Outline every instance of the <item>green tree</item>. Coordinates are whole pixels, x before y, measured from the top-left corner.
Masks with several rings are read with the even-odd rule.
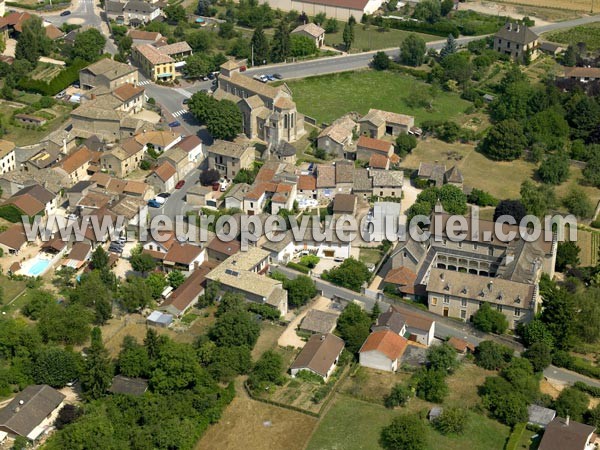
[[[45,56],[50,53],[52,44],[50,40],[46,35],[44,26],[41,17],[36,15],[32,15],[22,23],[22,30],[17,41],[15,52],[15,58],[18,60],[24,59],[35,65],[40,56]]]
[[[297,35],[292,35],[290,41],[290,54],[295,57],[299,57],[313,55],[317,53],[317,47],[314,40],[307,36]]]
[[[540,286],[540,291],[542,298],[542,303],[543,307],[542,312],[541,319],[544,323],[554,338],[555,346],[561,349],[568,349],[573,343],[574,332],[573,334],[574,323],[573,319],[576,315],[575,305],[572,297],[564,290],[558,287],[552,282],[546,282],[543,277]]]
[[[176,395],[180,391],[193,389],[197,386],[199,390],[204,386],[210,386],[210,378],[208,374],[200,365],[195,350],[192,346],[175,342],[168,339],[162,343],[158,357],[156,361],[156,369],[153,370],[149,383],[150,389],[157,393],[170,396]]]
[[[305,305],[308,301],[316,296],[317,292],[315,282],[310,277],[303,275],[299,275],[294,279],[286,280],[283,285],[288,293],[288,300],[289,306],[295,308]]]
[[[414,374],[412,382],[414,383],[416,394],[416,396],[426,401],[437,403],[442,403],[449,391],[448,386],[445,380],[445,371],[423,368]]]
[[[484,302],[482,306],[478,310],[473,317],[473,323],[476,328],[487,333],[491,332],[499,334],[503,334],[508,327],[508,322],[505,315],[499,311],[492,309],[488,303]]]
[[[119,288],[119,294],[122,305],[127,312],[136,312],[148,306],[153,301],[152,291],[143,278],[135,276],[130,276]]]
[[[56,301],[52,293],[48,291],[39,289],[33,289],[27,293],[28,302],[22,307],[21,312],[26,316],[33,320],[37,320],[40,318],[46,307]]]
[[[432,24],[438,22],[441,17],[441,4],[440,0],[423,0],[416,5],[413,13],[413,17],[419,20],[428,22]]]
[[[222,100],[217,103],[218,106],[206,120],[206,125],[208,130],[214,138],[218,139],[233,140],[236,136],[242,132],[242,114],[236,104],[228,100]]]
[[[354,28],[349,22],[345,24],[342,36],[342,40],[344,44],[346,51],[349,51],[355,39],[355,37]]]
[[[82,305],[89,308],[93,308],[95,312],[95,323],[100,325],[105,323],[112,315],[112,293],[102,280],[99,271],[94,270],[82,277],[80,282],[74,289],[69,292],[70,303]]]
[[[210,361],[207,367],[210,374],[216,379],[222,382],[229,382],[236,376],[240,374],[247,374],[252,366],[252,361],[250,349],[246,346],[234,347],[214,347]],[[215,344],[209,341],[213,345]]]
[[[438,418],[435,420],[434,425],[439,432],[445,435],[458,435],[463,434],[466,428],[468,420],[467,412],[465,409],[453,407],[446,407]]]
[[[563,242],[559,242],[557,249],[556,260],[555,266],[557,271],[562,272],[568,267],[572,268],[578,266],[580,262],[579,256],[581,249],[577,246],[576,242],[570,241]]]
[[[528,402],[532,402],[538,399],[539,395],[539,379],[534,373],[534,369],[532,364],[528,359],[517,357],[519,358],[514,358],[501,370],[501,376],[511,384],[512,390],[521,394]]]
[[[154,272],[149,274],[145,281],[151,293],[153,299],[157,299],[160,298],[163,291],[168,284],[164,274],[160,272]]]
[[[574,327],[577,339],[586,343],[596,343],[600,338],[600,302],[597,301],[600,296],[600,286],[596,285],[579,291],[574,294],[574,302],[578,311],[576,318],[576,324]]]
[[[327,280],[337,285],[359,292],[362,286],[370,277],[370,272],[364,263],[351,257],[346,259],[337,267],[323,273],[322,278]]]
[[[55,388],[61,388],[78,377],[80,368],[80,361],[78,355],[71,351],[54,347],[50,347],[42,350],[37,356],[33,365],[33,378],[37,384],[47,384]]]
[[[288,56],[292,54],[291,43],[290,30],[288,22],[284,20],[281,20],[276,29],[273,38],[271,48],[271,57],[274,62],[284,62]],[[298,57],[302,55],[294,55]]]
[[[104,396],[112,381],[113,371],[108,353],[102,341],[101,329],[97,327],[92,330],[90,348],[88,349],[84,364],[84,368],[80,378],[82,390],[85,396],[90,399],[96,399]]]
[[[410,398],[411,394],[411,390],[405,385],[400,383],[396,383],[392,388],[390,394],[384,398],[384,404],[386,408],[392,409],[398,406],[405,406]]]
[[[268,349],[259,359],[250,373],[248,380],[251,387],[257,389],[265,385],[272,384],[278,385],[283,384],[285,378],[283,377],[284,367],[283,359],[280,354]]]
[[[388,70],[391,66],[392,62],[390,58],[386,53],[382,51],[378,51],[373,57],[372,66],[375,70],[383,71],[384,70]],[[399,137],[403,135],[402,133]]]
[[[127,35],[122,38],[118,41],[118,50],[119,54],[125,57],[125,58],[130,54],[133,43],[133,38],[132,40],[131,36]]]
[[[483,341],[476,347],[475,354],[475,361],[478,366],[488,370],[498,370],[505,366],[512,360],[513,352],[510,348],[492,341]]]
[[[186,12],[184,8],[179,4],[168,4],[163,10],[165,14],[167,19],[170,23],[174,23],[176,24],[186,20]]]
[[[368,314],[357,305],[353,303],[349,303],[338,318],[336,331],[346,343],[346,349],[353,354],[357,353],[360,348],[370,333],[370,329],[372,321]]]
[[[427,445],[427,430],[422,420],[416,415],[403,414],[394,418],[391,423],[381,430],[379,442],[382,447],[386,450],[424,450]]]
[[[426,43],[422,38],[414,34],[410,34],[402,43],[400,49],[400,61],[404,64],[412,66],[420,66],[424,62],[426,50]]]
[[[443,372],[450,374],[455,371],[459,364],[456,352],[453,347],[444,342],[444,344],[430,347],[427,352],[427,362],[430,369]]]
[[[72,58],[80,58],[86,61],[92,62],[99,58],[103,51],[106,44],[106,39],[98,29],[94,28],[90,28],[77,34],[74,41],[74,45],[72,47]]]
[[[218,345],[223,346],[240,346],[244,345],[253,348],[260,333],[260,326],[249,312],[245,311],[231,311],[221,315],[210,330],[209,333],[210,338]]]
[[[262,26],[258,26],[254,31],[251,41],[251,45],[253,49],[254,59],[254,65],[259,65],[266,64],[269,60],[269,43],[267,38],[263,30]]]
[[[145,347],[137,342],[133,336],[126,335],[123,340],[117,362],[117,369],[120,374],[129,377],[149,377],[151,370],[150,360]]]
[[[44,310],[38,321],[38,330],[44,341],[49,342],[62,343],[68,345],[80,345],[84,343],[89,336],[91,323],[94,315],[91,311],[81,305],[71,305],[64,307],[55,303],[50,303]]]
[[[581,219],[584,219],[592,217],[594,213],[594,206],[586,194],[581,188],[574,187],[569,190],[568,194],[562,200],[563,205],[567,208],[570,213]]]
[[[531,362],[535,372],[541,372],[552,363],[552,350],[550,346],[543,342],[534,342],[522,355]]]
[[[572,67],[576,65],[577,57],[577,52],[576,48],[572,45],[568,45],[567,49],[563,55],[562,61],[565,66]]]
[[[538,175],[542,182],[549,184],[556,185],[560,184],[567,180],[569,176],[569,161],[567,155],[563,153],[554,153],[543,160],[538,170]]]
[[[589,403],[589,396],[578,389],[571,387],[567,387],[561,391],[558,397],[554,403],[554,408],[558,416],[563,417],[571,416],[569,417],[575,421],[582,422],[585,413],[587,412]]]
[[[154,270],[156,267],[156,262],[153,257],[149,254],[143,252],[142,246],[139,243],[138,246],[131,250],[130,263],[134,271],[141,272],[143,276],[148,272]]]
[[[530,180],[526,180],[522,183],[520,191],[522,204],[524,205],[528,213],[536,216],[540,218],[547,214],[548,210],[556,206],[556,197],[554,189],[552,186],[544,184],[540,185],[536,185]]]
[[[443,59],[448,56],[457,52],[457,46],[456,41],[454,35],[450,34],[449,33],[446,43],[442,49],[441,48],[440,55],[441,59]]]
[[[99,270],[103,270],[107,268],[109,260],[109,256],[102,246],[98,246],[94,251],[91,256],[91,264],[93,268]]]
[[[518,327],[518,331],[523,341],[524,347],[531,347],[535,342],[543,343],[552,349],[554,345],[554,338],[545,324],[538,318],[536,318],[525,325]]]
[[[507,119],[496,124],[492,127],[483,140],[479,144],[478,149],[487,156],[494,160],[507,161],[511,161],[520,157],[527,143],[526,137],[523,132],[523,128],[520,123],[513,119]]]
[[[327,19],[326,14],[323,12],[319,12],[321,13],[316,14],[314,18],[314,23],[320,26],[323,26],[325,23]]]
[[[212,36],[210,32],[204,31],[197,31],[187,35],[186,40],[194,52],[205,52],[211,49],[212,43]]]
[[[169,285],[175,289],[176,289],[183,284],[186,278],[182,272],[178,270],[172,270],[167,276],[167,281]]]
[[[207,75],[211,71],[212,67],[212,60],[210,56],[206,54],[202,53],[196,53],[191,55],[186,58],[186,64],[184,67],[185,72],[188,77],[199,78]]]
[[[398,156],[403,157],[412,151],[417,145],[417,140],[415,136],[408,134],[402,133],[398,135],[396,141],[396,145],[395,149]]]
[[[468,211],[466,194],[459,188],[451,184],[446,184],[441,187],[438,192],[439,198],[445,211],[450,214],[463,215]]]

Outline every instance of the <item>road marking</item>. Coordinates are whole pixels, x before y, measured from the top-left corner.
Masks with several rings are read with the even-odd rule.
[[[138,82],[138,86],[143,86],[148,85],[152,83],[150,80],[143,80]]]
[[[187,111],[189,110],[183,109],[178,111],[177,111],[172,114],[175,117],[180,117],[189,112]]]
[[[186,90],[182,88],[175,88],[174,90],[182,95],[187,98],[193,97],[192,96],[192,94]]]

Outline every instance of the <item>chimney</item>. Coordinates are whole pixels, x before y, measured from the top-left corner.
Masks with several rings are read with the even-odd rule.
[[[508,31],[512,31],[512,24],[510,21],[507,25],[507,27]]]
[[[518,34],[520,26],[517,22],[516,26],[516,30],[515,30]]]
[[[566,423],[567,428],[569,426],[570,422],[570,417],[571,416],[567,415],[565,425]]]
[[[491,279],[488,283],[488,288],[491,292],[493,289],[493,282]]]
[[[444,278],[444,274],[442,271],[440,274],[440,278],[443,282]]]
[[[96,98],[96,94],[92,93],[91,95],[90,93],[90,98],[91,100],[95,100]]]

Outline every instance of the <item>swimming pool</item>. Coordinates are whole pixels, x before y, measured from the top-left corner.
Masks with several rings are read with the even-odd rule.
[[[51,263],[51,260],[43,258],[36,257],[24,263],[20,272],[24,275],[29,276],[36,277],[43,274],[47,270]]]

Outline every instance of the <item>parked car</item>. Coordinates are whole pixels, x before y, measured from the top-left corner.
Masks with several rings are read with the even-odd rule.
[[[182,103],[183,105],[187,105],[190,101],[190,98],[185,98]]]
[[[123,253],[123,248],[121,247],[116,247],[110,246],[109,249],[110,252],[116,253],[120,254]]]
[[[274,73],[272,76],[276,79],[278,80],[282,80],[283,78],[283,76],[282,75],[278,73]]]
[[[60,16],[67,16],[71,14],[71,11],[70,10],[66,10],[62,12],[61,11]]]
[[[340,263],[344,262],[345,258],[341,257],[334,257],[334,262],[336,262]]]
[[[152,199],[148,201],[148,206],[152,207],[153,208],[160,208],[162,205],[154,199]]]
[[[220,183],[218,182],[214,182],[212,185],[212,190],[215,191],[219,191],[220,187]]]
[[[222,192],[226,191],[229,186],[229,181],[225,179],[221,179],[219,183],[220,183],[220,191]]]
[[[175,185],[175,189],[180,189],[184,186],[185,182],[185,180],[181,180]]]
[[[164,192],[166,193],[160,193],[156,196],[159,197],[166,199],[170,197],[171,195],[172,194],[168,193]]]
[[[272,75],[266,75],[266,76],[269,82],[270,81],[274,81],[277,79]]]
[[[175,121],[168,124],[171,128],[182,126],[181,125],[181,123],[179,121]]]
[[[308,170],[311,174],[314,170],[315,164],[311,162],[308,167]]]
[[[239,69],[241,73],[242,72],[243,72],[247,70],[247,66],[243,65],[242,66],[241,65]]]
[[[67,216],[68,220],[77,220],[78,216],[75,214],[70,214]]]
[[[211,72],[211,74],[210,72],[207,76],[209,80],[214,80],[215,78],[215,74]]]

